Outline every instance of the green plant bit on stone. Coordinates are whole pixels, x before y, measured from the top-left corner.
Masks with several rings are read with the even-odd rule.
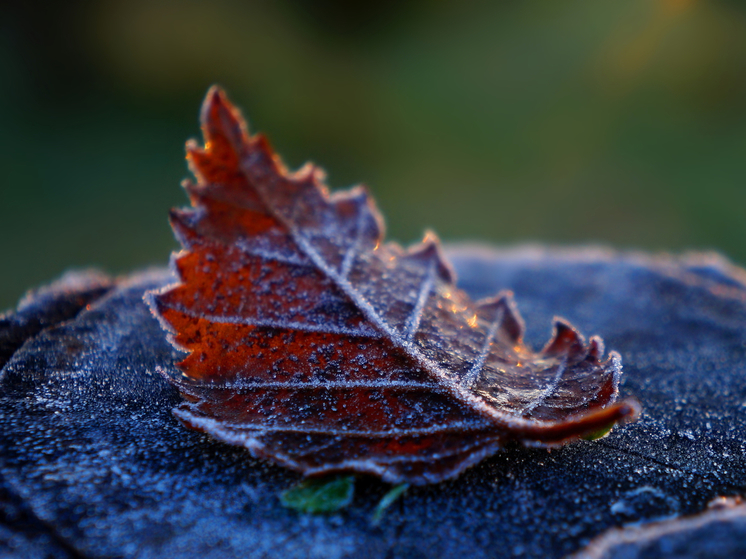
[[[351,503],[354,493],[355,476],[346,476],[342,477],[335,476],[305,480],[288,489],[281,493],[280,500],[283,506],[302,512],[311,514],[330,513],[338,511],[346,507]]]
[[[377,527],[380,523],[386,510],[409,488],[409,484],[405,483],[397,485],[391,489],[382,497],[377,506],[372,517],[372,525]]]

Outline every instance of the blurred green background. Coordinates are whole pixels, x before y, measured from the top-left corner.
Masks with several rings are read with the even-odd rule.
[[[252,130],[263,130],[291,168],[311,159],[326,169],[333,189],[363,181],[370,187],[387,219],[389,237],[409,244],[429,226],[447,240],[475,239],[495,243],[538,241],[559,244],[597,242],[656,250],[715,248],[744,264],[746,257],[746,3],[735,1],[666,0],[489,2],[284,0],[271,2],[136,0],[2,3],[0,10],[0,236],[2,240],[0,309],[9,307],[29,287],[52,279],[67,268],[94,265],[115,273],[166,262],[175,243],[167,223],[167,208],[187,203],[178,183],[188,174],[183,157],[183,141],[198,134],[197,116],[201,100],[210,83],[221,83],[249,119]]]

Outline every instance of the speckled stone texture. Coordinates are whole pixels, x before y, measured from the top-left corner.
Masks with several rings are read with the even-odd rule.
[[[171,557],[178,558],[299,557],[530,557],[553,558],[579,552],[608,529],[623,527],[624,541],[638,542],[638,555],[614,555],[613,546],[587,548],[599,557],[701,557],[678,546],[648,544],[654,537],[634,525],[673,518],[681,534],[702,535],[680,518],[702,513],[713,498],[744,494],[746,482],[746,273],[715,255],[655,256],[590,249],[551,249],[528,247],[505,250],[463,246],[448,249],[463,287],[476,298],[510,287],[527,327],[527,342],[539,348],[549,336],[554,314],[568,319],[586,335],[597,334],[624,357],[622,394],[637,396],[645,411],[638,422],[618,428],[604,440],[576,443],[555,451],[511,448],[476,466],[454,481],[410,490],[389,509],[378,527],[371,524],[372,511],[389,486],[372,479],[359,480],[354,502],[349,509],[329,516],[307,516],[282,508],[277,495],[298,480],[298,475],[252,459],[248,453],[183,428],[170,413],[180,396],[154,371],[155,367],[173,368],[177,355],[142,300],[143,292],[173,280],[160,269],[119,279],[66,314],[54,311],[68,299],[52,297],[38,307],[47,319],[39,330],[18,333],[20,311],[0,319],[0,339],[19,340],[0,376],[0,557]],[[718,520],[720,551],[743,536],[744,512],[735,505],[727,518]]]
[[[697,559],[737,559],[746,557],[746,505],[740,504],[740,499],[720,498],[711,503],[711,510],[693,516],[647,523],[636,526],[609,530],[575,555],[570,559],[655,559],[659,557]]]

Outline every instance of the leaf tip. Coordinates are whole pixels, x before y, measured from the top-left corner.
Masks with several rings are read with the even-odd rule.
[[[591,415],[589,423],[595,418],[595,427],[588,430],[585,435],[581,437],[587,440],[593,440],[604,437],[611,431],[614,426],[621,425],[635,421],[639,416],[641,412],[641,406],[637,400],[633,398],[629,398],[618,402],[617,402]]]
[[[603,340],[598,336],[593,335],[589,340],[588,349],[588,358],[595,361],[599,361],[603,357],[605,350],[605,346]]]
[[[206,103],[209,101],[221,96],[225,97],[225,92],[223,88],[218,84],[212,84],[208,89],[205,99],[202,103]]]
[[[621,423],[625,423],[634,421],[638,419],[642,410],[641,404],[634,398],[627,398],[617,404],[618,408],[619,419],[617,421]]]
[[[563,354],[569,357],[576,357],[584,351],[585,343],[583,336],[568,322],[561,318],[555,318],[553,336],[542,350],[542,355],[555,357]]]
[[[209,151],[215,141],[223,140],[229,143],[235,151],[248,142],[248,134],[246,122],[237,107],[233,105],[222,88],[214,84],[209,89],[202,106],[200,119],[205,142],[205,149]]]
[[[234,108],[230,101],[229,101],[225,92],[219,85],[213,84],[208,90],[202,105],[202,115],[203,121],[223,108],[230,110]]]
[[[455,284],[456,280],[456,274],[452,267],[445,257],[443,253],[440,241],[436,233],[427,229],[421,243],[410,248],[405,257],[407,260],[425,262],[434,265],[434,269],[438,277],[443,281],[450,284]]]
[[[499,328],[503,331],[512,342],[517,343],[521,341],[525,327],[522,318],[519,313],[515,304],[512,291],[504,290],[493,297],[481,300],[477,304],[478,311],[482,317],[489,322],[500,320]]]

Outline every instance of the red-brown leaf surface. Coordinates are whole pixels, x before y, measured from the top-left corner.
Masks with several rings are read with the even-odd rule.
[[[329,195],[320,170],[309,164],[293,174],[287,171],[262,135],[249,136],[243,119],[218,88],[211,89],[201,110],[205,147],[187,144],[188,159],[197,182],[184,184],[194,208],[172,211],[171,224],[184,250],[173,259],[180,282],[149,296],[151,307],[171,333],[173,344],[189,353],[179,365],[184,375],[170,378],[186,399],[174,412],[185,425],[307,475],[346,470],[374,474],[389,482],[432,483],[454,476],[509,443],[551,447],[592,434],[637,414],[636,402],[614,403],[622,364],[614,352],[604,359],[602,341],[594,336],[588,343],[567,323],[557,320],[553,339],[537,354],[522,344],[523,326],[508,292],[477,303],[456,287],[454,276],[432,233],[408,251],[383,240],[383,220],[363,187]]]

